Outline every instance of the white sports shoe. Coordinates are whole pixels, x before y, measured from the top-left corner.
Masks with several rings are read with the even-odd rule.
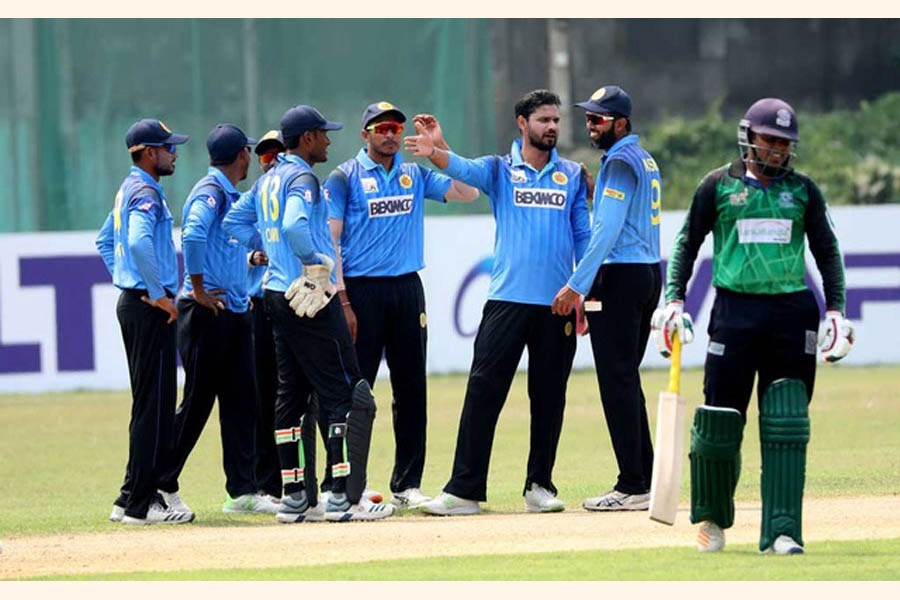
[[[325,517],[323,506],[320,502],[315,508],[309,505],[305,491],[284,496],[280,501],[276,515],[276,521],[283,523],[291,523],[323,521]]]
[[[269,500],[267,496],[259,493],[251,494],[247,493],[235,498],[227,497],[223,505],[222,510],[224,513],[239,514],[259,513],[274,514],[279,511],[279,505]]]
[[[193,512],[182,500],[177,492],[169,493],[161,490],[157,490],[162,497],[166,505],[176,511],[183,512],[187,512],[193,514]]]
[[[342,522],[384,519],[393,515],[396,507],[390,504],[376,504],[363,497],[358,504],[351,505],[344,494],[332,494],[325,509],[325,520],[333,522]]]
[[[565,510],[565,505],[563,501],[559,499],[550,491],[540,486],[536,483],[532,483],[530,488],[525,494],[525,504],[528,512],[536,512],[540,513],[555,512],[560,512]]]
[[[125,508],[114,504],[112,511],[109,516],[109,521],[114,522],[121,522],[125,514]]]
[[[785,555],[804,554],[805,552],[804,548],[788,535],[779,535],[772,544],[764,553],[766,554]]]
[[[614,490],[608,492],[599,496],[585,499],[583,503],[584,508],[591,511],[643,511],[649,509],[650,497],[650,493],[640,494],[628,494]]]
[[[444,516],[459,515],[468,515],[479,514],[481,510],[479,501],[461,498],[445,492],[443,492],[432,500],[421,504],[417,508],[421,511],[428,514]]]
[[[393,494],[391,503],[399,509],[409,509],[416,508],[422,504],[431,501],[432,498],[423,494],[419,488],[410,488]]]
[[[122,524],[135,525],[142,525],[161,524],[170,525],[188,523],[194,520],[194,512],[188,512],[178,511],[170,507],[163,505],[156,501],[152,501],[149,507],[146,516],[142,519],[124,515],[121,521]]]
[[[718,552],[723,550],[725,545],[725,537],[723,529],[715,523],[711,521],[702,521],[698,532],[697,541],[697,547],[700,552]]]

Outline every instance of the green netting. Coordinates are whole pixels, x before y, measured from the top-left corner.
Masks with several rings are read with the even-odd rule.
[[[345,130],[333,133],[329,162],[316,168],[321,177],[361,147],[360,118],[367,103],[387,98],[409,115],[431,111],[440,118],[450,145],[468,155],[496,152],[489,27],[485,20],[410,19],[194,20],[33,20],[0,20],[0,78],[8,83],[0,93],[0,147],[7,158],[0,162],[0,231],[95,229],[102,224],[117,188],[130,164],[123,137],[129,124],[142,117],[160,117],[175,131],[191,134],[193,140],[179,152],[176,174],[163,182],[178,223],[184,197],[207,167],[205,136],[216,123],[233,122],[255,137],[274,127],[287,107],[300,103],[316,105],[329,119],[345,122]]]

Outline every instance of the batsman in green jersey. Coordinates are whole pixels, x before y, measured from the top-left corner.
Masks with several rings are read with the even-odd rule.
[[[666,307],[655,312],[652,325],[659,350],[667,356],[674,334],[685,343],[692,339],[690,316],[682,311],[685,291],[699,249],[710,230],[714,240],[713,279],[716,295],[710,319],[704,382],[705,405],[696,409],[691,434],[691,523],[700,523],[698,546],[701,551],[721,551],[724,547],[724,531],[734,523],[734,491],[739,477],[742,434],[755,377],[757,382],[762,469],[761,478],[762,519],[759,549],[764,553],[795,554],[804,553],[801,527],[802,505],[809,426],[808,407],[814,387],[817,347],[827,363],[842,359],[853,345],[853,325],[844,318],[845,290],[843,260],[823,196],[813,181],[789,166],[798,137],[796,112],[781,99],[764,98],[752,104],[737,128],[741,158],[706,175],[696,191],[683,226],[676,239],[667,272]],[[805,249],[806,240],[822,276],[827,312],[821,326],[818,306],[806,283]]]

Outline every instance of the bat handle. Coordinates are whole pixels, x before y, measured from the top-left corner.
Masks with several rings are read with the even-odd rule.
[[[669,373],[669,378],[668,391],[675,394],[679,394],[680,388],[681,354],[682,346],[680,335],[676,332],[673,338],[672,344],[671,361]]]

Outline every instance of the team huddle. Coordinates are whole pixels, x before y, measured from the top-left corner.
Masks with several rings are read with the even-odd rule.
[[[371,104],[364,110],[360,133],[366,145],[320,183],[312,167],[328,160],[329,133],[344,128],[309,105],[292,106],[258,142],[230,123],[215,126],[206,139],[211,165],[184,202],[181,233],[185,275],[179,286],[172,216],[159,178],[174,173],[178,146],[189,140],[155,119],[142,119],[128,129],[125,142],[133,162],[97,239],[97,246],[121,294],[116,307],[128,361],[133,399],[125,477],[109,520],[126,524],[176,524],[194,521],[194,513],[179,496],[179,478],[218,398],[226,488],[225,513],[273,513],[278,522],[378,520],[406,508],[433,515],[476,515],[487,498],[488,469],[496,426],[524,349],[529,353],[530,448],[522,494],[528,512],[557,512],[566,509],[552,480],[578,332],[590,335],[599,392],[620,475],[611,488],[582,502],[589,511],[639,511],[649,509],[654,456],[639,367],[651,334],[663,356],[693,339],[692,319],[683,309],[685,291],[700,245],[713,232],[715,301],[710,322],[702,407],[697,408],[691,433],[691,522],[699,524],[698,549],[720,551],[733,518],[743,430],[754,382],[758,378],[762,480],[761,552],[802,554],[802,499],[817,348],[829,363],[842,359],[853,345],[853,325],[843,317],[845,297],[843,261],[823,196],[812,181],[789,166],[799,134],[794,109],[782,100],[766,98],[753,103],[738,127],[740,158],[702,178],[675,244],[664,280],[659,261],[663,187],[659,167],[632,131],[632,100],[622,88],[608,84],[580,104],[591,145],[603,153],[596,179],[585,166],[558,156],[560,98],[546,89],[526,93],[514,107],[519,132],[508,154],[467,159],[451,151],[437,117],[422,113],[411,118],[414,134],[403,137],[408,117],[389,101]],[[496,225],[491,283],[475,341],[450,478],[433,499],[421,490],[426,454],[427,393],[426,378],[427,314],[419,271],[424,268],[424,200],[473,202],[481,193],[488,197]],[[367,486],[367,469],[376,404],[373,388],[383,356],[390,372],[395,450],[389,502]],[[804,253],[807,241],[823,278],[827,313],[820,326],[819,307],[805,281]],[[235,188],[249,173],[253,150],[263,173],[246,193]],[[183,398],[177,409],[176,350],[186,371]],[[316,453],[319,434],[326,448],[321,483]],[[400,147],[434,166],[403,161]]]

